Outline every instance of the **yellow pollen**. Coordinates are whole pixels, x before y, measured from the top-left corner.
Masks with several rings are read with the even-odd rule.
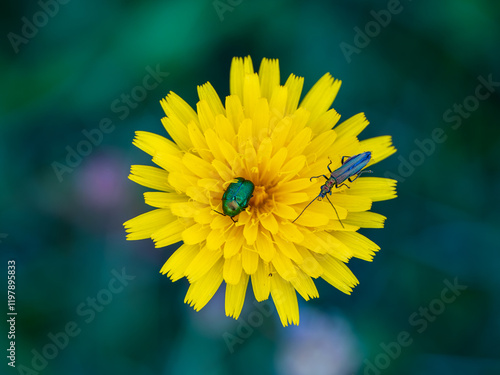
[[[252,205],[258,207],[263,205],[266,201],[269,195],[266,193],[265,186],[256,186],[254,190],[253,196],[253,200]]]

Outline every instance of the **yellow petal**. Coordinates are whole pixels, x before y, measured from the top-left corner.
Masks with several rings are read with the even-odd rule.
[[[334,109],[330,109],[323,114],[318,117],[314,122],[312,126],[314,129],[316,134],[319,134],[325,131],[332,129],[336,124],[341,117],[339,113],[337,113]],[[337,131],[337,128],[334,129]]]
[[[261,91],[262,96],[269,99],[272,97],[273,92],[280,84],[280,80],[279,63],[277,59],[271,59],[263,58],[260,65],[259,72]]]
[[[341,241],[350,248],[353,253],[354,257],[368,261],[372,261],[376,251],[380,250],[380,247],[370,240],[364,236],[356,232],[342,232],[338,231],[331,234]]]
[[[175,122],[180,122],[184,124],[187,124],[192,121],[198,124],[198,118],[196,113],[189,104],[185,101],[179,96],[173,92],[170,92],[166,97],[160,101],[160,103],[167,117],[175,120]]]
[[[260,218],[260,222],[265,229],[274,234],[278,233],[279,227],[278,223],[273,213],[267,213],[265,214],[261,214],[259,218]]]
[[[283,86],[277,86],[273,91],[269,104],[271,114],[269,126],[271,131],[274,127],[279,119],[282,119],[285,113],[287,102],[288,92],[288,88]]]
[[[213,218],[212,214],[213,210],[209,207],[205,207],[205,208],[198,210],[195,214],[193,218],[197,223],[202,224],[208,225],[212,222]]]
[[[232,167],[230,169],[238,171],[243,169],[243,162],[242,157],[233,147],[233,146],[224,140],[219,140],[220,149],[228,165]]]
[[[212,165],[218,173],[223,182],[224,181],[230,181],[233,177],[233,173],[226,163],[223,163],[222,161],[215,159],[212,163]]]
[[[269,268],[269,264],[260,260],[256,272],[251,275],[251,279],[254,295],[257,301],[261,301],[265,300],[269,297],[271,281],[270,273]]]
[[[184,218],[191,218],[195,216],[199,210],[206,207],[206,206],[196,201],[191,200],[184,202],[178,202],[170,204],[170,209],[174,215]]]
[[[251,119],[247,118],[242,121],[238,130],[237,141],[238,139],[238,147],[237,149],[241,155],[248,145],[253,145],[254,140],[253,129],[253,124]]]
[[[202,247],[198,253],[194,258],[185,271],[185,275],[188,279],[190,283],[192,283],[203,277],[222,257],[222,251],[218,250],[210,250],[206,247]]]
[[[159,208],[166,208],[170,207],[174,203],[187,202],[187,197],[183,195],[180,195],[176,193],[158,192],[144,192],[145,203],[151,206]]]
[[[290,142],[293,137],[294,137],[307,126],[310,118],[310,113],[307,109],[303,108],[300,108],[290,116],[292,121],[289,137],[286,142]]]
[[[342,261],[346,262],[353,256],[352,252],[349,247],[335,237],[329,233],[325,231],[321,231],[316,233],[318,240],[326,251],[329,254]]]
[[[188,127],[189,136],[193,147],[192,151],[198,154],[207,161],[213,161],[214,157],[210,150],[206,141],[205,136],[201,131],[200,127],[193,122],[190,122],[187,127]]]
[[[252,245],[257,239],[259,231],[259,222],[252,219],[251,223],[244,225],[243,234],[245,238],[248,245]]]
[[[183,174],[187,174],[192,175],[184,166],[180,157],[159,151],[154,154],[152,161],[164,169],[170,172],[178,172]]]
[[[324,270],[320,263],[318,261],[311,253],[311,252],[304,247],[300,246],[296,246],[297,250],[300,254],[304,260],[299,266],[301,270],[305,272],[308,275],[314,278],[318,278],[323,274]]]
[[[255,247],[260,257],[266,262],[271,261],[275,255],[276,250],[274,245],[270,237],[265,233],[261,232],[256,235]]]
[[[345,194],[332,194],[329,198],[332,203],[336,206],[340,206],[349,211],[349,212],[353,212],[366,211],[371,209],[372,205],[372,201],[369,196],[363,195],[354,195],[351,193],[350,189],[346,189],[347,193]],[[357,181],[350,186],[355,186],[359,180],[355,180]]]
[[[298,251],[294,243],[286,240],[278,235],[274,235],[273,238],[278,247],[280,251],[285,257],[289,258],[295,262],[295,263],[300,264],[304,261],[304,259],[300,253]]]
[[[206,239],[206,244],[208,249],[212,250],[216,250],[222,247],[222,246],[226,241],[226,235],[224,231],[222,230],[212,230],[209,234]]]
[[[241,254],[237,254],[229,259],[225,259],[223,270],[223,277],[226,283],[233,285],[238,284],[240,280],[242,272],[242,265]]]
[[[182,162],[188,170],[199,177],[204,178],[216,178],[216,172],[210,163],[199,157],[191,153],[186,153],[182,159]]]
[[[193,146],[189,137],[186,125],[180,122],[176,122],[164,116],[161,120],[164,127],[167,132],[179,147],[180,149],[185,151],[189,150]]]
[[[323,274],[321,276],[323,279],[344,293],[349,294],[352,292],[352,288],[359,283],[357,279],[347,266],[342,262],[336,259],[329,255],[317,255],[316,257],[322,266],[324,270]]]
[[[201,186],[187,186],[185,192],[188,197],[191,198],[193,205],[192,209],[194,210],[200,207],[210,204],[210,191],[205,188]],[[200,180],[197,181],[200,182]]]
[[[186,269],[200,250],[200,245],[189,245],[183,244],[171,255],[167,261],[163,266],[160,271],[160,273],[165,274],[165,272],[172,281],[176,281],[183,277],[184,277]]]
[[[291,128],[292,123],[292,119],[289,117],[285,117],[277,120],[274,127],[270,128],[271,134],[270,132],[270,137],[272,141],[274,150],[279,150],[285,148],[287,140],[289,136]]]
[[[240,98],[241,96],[231,95],[226,97],[226,101],[225,101],[227,117],[230,122],[233,126],[235,132],[239,127],[240,123],[242,122],[245,117],[243,111],[243,107]]]
[[[183,231],[182,236],[184,243],[194,245],[192,244],[197,244],[205,240],[210,232],[211,232],[211,228],[209,226],[203,225],[197,223],[192,226],[188,228]]]
[[[309,143],[312,135],[312,131],[311,128],[307,127],[298,132],[295,137],[291,140],[287,146],[288,152],[288,156],[291,158],[302,153]]]
[[[208,129],[214,128],[215,124],[215,116],[206,100],[200,100],[197,104],[197,110],[200,123],[200,127],[202,131],[206,131]]]
[[[373,201],[380,201],[385,200],[392,199],[397,197],[396,191],[396,187],[397,181],[392,179],[385,178],[371,177],[362,177],[357,179],[355,183],[352,184],[350,189],[346,192],[348,195],[357,196],[361,196],[366,197]]]
[[[299,244],[307,249],[320,254],[326,254],[327,250],[323,243],[317,235],[317,232],[312,229],[310,230],[306,228],[301,228],[304,236],[304,241]],[[298,251],[300,248],[298,245],[297,247]]]
[[[186,102],[173,92],[170,92],[168,96],[160,101],[160,103],[165,112],[167,117],[162,118],[162,123],[169,134],[178,146],[183,150],[189,150],[192,146],[187,130],[187,124],[193,122],[199,124],[198,118],[196,113]]]
[[[366,118],[364,113],[359,113],[344,121],[336,127],[335,126],[335,130],[339,138],[350,137],[356,137],[365,129],[369,122]]]
[[[153,133],[142,131],[135,131],[135,137],[133,141],[134,145],[150,155],[154,156],[156,153],[160,152],[172,155],[177,157],[181,157],[181,152],[179,148],[176,144],[169,140],[163,137]]]
[[[327,72],[323,77],[321,77],[306,95],[300,105],[300,107],[308,109],[311,113],[310,122],[311,126],[317,118],[318,118],[328,110],[332,104],[340,88],[341,84],[341,80],[336,80]]]
[[[123,224],[127,233],[127,240],[136,240],[150,238],[152,233],[165,226],[175,218],[168,209],[157,209],[145,213],[127,221]]]
[[[290,241],[298,243],[302,242],[304,238],[304,236],[301,231],[298,230],[297,225],[293,224],[289,222],[281,222],[279,223],[280,227],[279,231],[281,235],[281,236],[286,238]]]
[[[303,168],[306,163],[306,157],[303,155],[299,155],[294,157],[290,160],[285,163],[281,171],[278,176],[280,176],[282,181],[288,181],[296,177]]]
[[[278,174],[279,173],[282,166],[286,159],[287,155],[287,149],[283,147],[276,152],[276,154],[274,154],[269,162],[265,171],[263,171],[262,176],[263,179],[269,179],[274,178],[272,177],[277,178]]]
[[[257,252],[252,249],[248,247],[243,247],[242,252],[242,266],[245,272],[246,273],[250,275],[256,272],[258,265],[259,260],[259,256]]]
[[[284,114],[290,114],[295,112],[300,98],[304,82],[304,78],[296,76],[292,73],[287,80],[285,86],[288,92],[286,109]]]
[[[309,162],[318,160],[324,157],[329,157],[329,155],[337,138],[337,134],[334,130],[330,130],[322,133],[315,137],[308,145],[305,149],[304,152],[305,155],[309,155],[308,160]],[[338,147],[337,143],[334,145]]]
[[[237,319],[240,315],[244,302],[247,288],[248,284],[249,276],[245,274],[243,274],[238,283],[234,285],[229,284],[226,286],[225,305],[225,309],[226,315]]]
[[[311,298],[318,298],[319,294],[315,285],[311,277],[306,274],[301,270],[297,268],[297,276],[289,281],[300,295],[307,301]]]
[[[224,140],[231,144],[234,142],[236,135],[234,128],[228,118],[222,115],[217,115],[215,118],[215,126],[214,130],[219,138]]]
[[[232,257],[239,252],[244,242],[243,229],[242,227],[233,226],[228,233],[228,236],[231,240],[225,242],[224,247],[224,256],[226,259]]]
[[[288,193],[286,192],[282,193],[279,191],[275,193],[275,198],[277,202],[289,205],[306,202],[309,198],[309,196],[305,193],[301,192],[295,193]]]
[[[379,162],[390,156],[396,152],[396,148],[392,144],[392,136],[381,136],[379,137],[372,138],[364,140],[359,143],[359,150],[371,150],[372,154],[371,160],[368,166]]]
[[[181,162],[178,164],[182,166],[183,171],[173,171],[169,173],[168,180],[169,184],[179,193],[188,191],[186,190],[192,186],[196,186],[198,178],[194,175],[190,173],[186,172],[186,169]]]
[[[288,324],[292,324],[299,325],[299,315],[298,304],[295,290],[291,284],[283,279],[278,274],[274,274],[271,278],[271,295],[283,326],[288,326]]]
[[[253,112],[252,119],[253,128],[254,144],[259,141],[270,135],[269,130],[269,124],[270,114],[268,102],[267,98],[260,98],[257,102],[255,108]]]
[[[261,98],[260,85],[258,74],[254,73],[255,74],[248,74],[244,77],[243,84],[243,105],[246,118],[251,118],[258,101]]]
[[[250,56],[248,56],[243,59],[239,57],[234,57],[231,64],[230,73],[230,91],[231,95],[236,95],[242,98],[243,96],[243,84],[245,75],[254,73],[253,65]]]
[[[366,211],[368,212],[350,212],[347,216],[347,218],[343,220],[344,224],[351,225],[364,228],[383,228],[386,217],[382,215],[372,212]]]
[[[152,239],[155,243],[155,247],[158,248],[168,246],[176,243],[182,241],[182,232],[184,231],[186,224],[182,220],[178,219],[170,222],[166,225],[152,233],[151,236]]]
[[[216,292],[223,280],[222,273],[223,260],[221,258],[205,275],[197,281],[192,283],[189,288],[184,301],[194,308],[195,311],[198,311],[206,305]]]
[[[289,258],[283,255],[281,251],[277,251],[272,259],[272,263],[274,267],[280,276],[284,279],[288,281],[296,277],[297,277],[296,270],[294,265]]]
[[[143,186],[162,191],[172,192],[173,188],[168,182],[168,172],[162,169],[150,166],[132,165],[131,168],[131,174],[127,177],[131,180]]]
[[[294,209],[287,205],[280,202],[275,202],[275,207],[274,214],[282,218],[286,219],[291,220],[295,219],[297,215]]]
[[[205,84],[197,87],[199,99],[207,102],[210,108],[212,113],[216,115],[221,114],[225,115],[225,110],[219,97],[217,93],[211,84],[208,82]]]

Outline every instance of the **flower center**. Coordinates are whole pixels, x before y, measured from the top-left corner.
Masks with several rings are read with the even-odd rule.
[[[265,189],[265,186],[256,186],[254,190],[253,197],[253,206],[259,207],[265,204],[266,201],[269,195],[268,194]]]

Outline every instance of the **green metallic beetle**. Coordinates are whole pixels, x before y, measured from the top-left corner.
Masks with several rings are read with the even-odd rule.
[[[253,192],[255,187],[252,182],[241,177],[239,177],[234,179],[238,181],[230,184],[223,195],[222,200],[222,208],[224,213],[219,212],[215,210],[214,211],[224,216],[229,216],[233,222],[237,222],[232,218],[237,215],[247,208],[249,201],[253,195]]]

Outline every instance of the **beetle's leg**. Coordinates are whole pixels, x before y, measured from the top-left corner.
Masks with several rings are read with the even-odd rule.
[[[343,156],[341,160],[342,166],[345,162],[345,158],[350,158],[347,156]]]
[[[323,177],[327,180],[329,179],[324,175],[317,175],[319,176],[314,176],[310,178],[310,182],[313,178],[318,178],[322,176]]]
[[[331,158],[330,160],[329,158],[330,162],[327,166],[328,171],[329,169],[330,174],[333,173],[330,168],[329,166],[332,164]]]
[[[354,179],[348,178],[348,181],[351,182],[355,181],[362,173],[373,173],[373,171],[369,170],[364,170],[360,172],[359,172]]]

